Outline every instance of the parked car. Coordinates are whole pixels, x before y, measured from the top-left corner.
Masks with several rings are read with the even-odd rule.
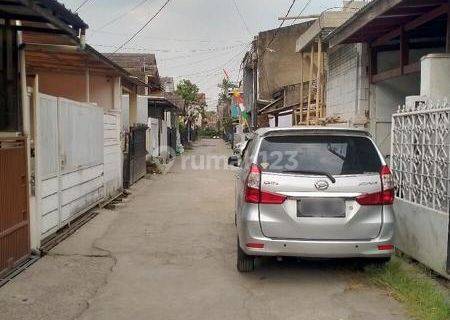
[[[369,258],[375,261],[384,262],[389,260],[394,249],[392,242],[394,226],[393,208],[394,188],[391,172],[379,150],[367,132],[363,130],[344,128],[312,127],[272,128],[259,129],[248,142],[240,157],[235,155],[228,158],[229,165],[239,166],[236,184],[236,222],[238,234],[237,257],[237,267],[240,272],[248,272],[254,270],[256,256],[289,256],[327,258],[347,258],[354,257]]]

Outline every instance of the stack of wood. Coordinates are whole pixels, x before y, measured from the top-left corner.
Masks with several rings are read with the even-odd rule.
[[[300,69],[302,88],[300,91],[300,103],[298,108],[294,112],[294,117],[295,125],[318,125],[322,122],[321,120],[325,115],[325,103],[324,98],[325,84],[324,61],[324,54],[322,51],[322,43],[320,37],[317,42],[311,45],[311,52],[309,58],[309,77],[310,81],[304,81],[304,74],[303,65],[304,53],[301,51],[301,71]],[[315,48],[317,45],[317,53],[315,53]],[[306,84],[306,94],[304,89]],[[315,65],[316,67],[316,73],[315,70]]]

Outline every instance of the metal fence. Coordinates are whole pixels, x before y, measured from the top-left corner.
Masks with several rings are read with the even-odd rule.
[[[30,255],[28,195],[27,166],[26,143],[24,138],[0,138],[0,281],[3,274],[10,270]]]
[[[419,99],[407,105],[400,107],[397,113],[393,115],[392,130],[392,164],[395,182],[397,187],[396,196],[401,199],[439,211],[448,212],[449,208],[450,170],[450,108],[447,101],[434,101],[427,99]]]
[[[140,179],[145,176],[146,172],[146,157],[147,153],[146,148],[146,132],[148,128],[147,126],[137,126],[130,128],[130,132],[127,139],[128,147],[127,146],[128,152],[124,156],[124,163],[123,178],[124,188],[127,188],[135,183]]]
[[[175,157],[176,153],[177,145],[177,132],[176,128],[168,128],[167,132],[168,134],[168,140],[167,138],[168,144],[168,150],[169,154],[171,157]]]

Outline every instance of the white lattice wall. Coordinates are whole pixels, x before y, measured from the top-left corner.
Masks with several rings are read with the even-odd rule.
[[[400,108],[397,113],[393,115],[392,124],[392,165],[397,189],[396,194],[398,198],[442,212],[448,212],[449,208],[450,174],[450,108],[446,100],[437,102],[419,96],[417,101],[410,101],[407,105]]]

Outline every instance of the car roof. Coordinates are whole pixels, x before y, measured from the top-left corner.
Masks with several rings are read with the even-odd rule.
[[[259,129],[255,131],[256,135],[261,136],[261,137],[278,133],[289,133],[302,134],[300,133],[329,134],[334,133],[339,134],[362,135],[366,136],[370,136],[370,134],[367,130],[358,128],[338,127],[313,126],[312,126],[296,126],[292,127],[287,127],[283,128],[275,127],[270,128],[268,127]]]

